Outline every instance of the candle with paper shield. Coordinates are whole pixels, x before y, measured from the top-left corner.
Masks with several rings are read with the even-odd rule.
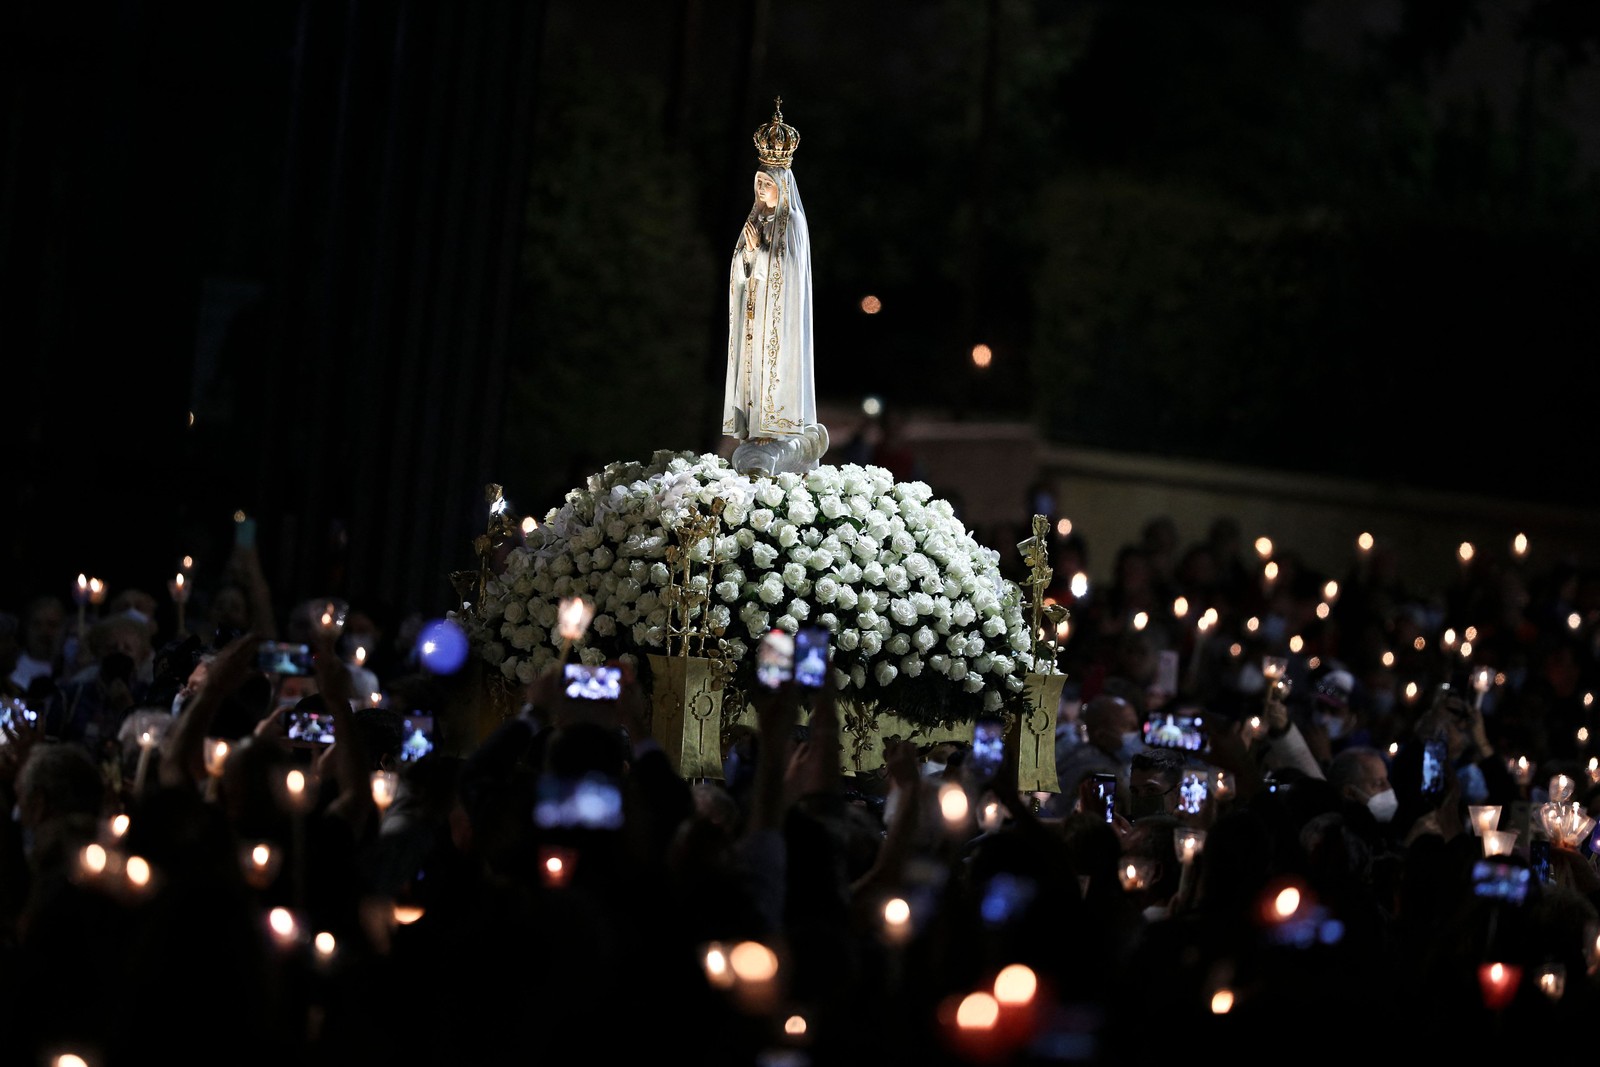
[[[557,663],[564,663],[573,644],[583,639],[593,618],[595,608],[593,603],[584,597],[567,597],[562,599],[558,613],[558,633],[563,641]]]

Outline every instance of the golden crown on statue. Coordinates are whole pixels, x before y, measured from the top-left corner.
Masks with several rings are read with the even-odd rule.
[[[797,130],[783,121],[781,110],[781,96],[775,98],[774,117],[755,131],[753,138],[759,161],[764,165],[788,168],[801,140]]]

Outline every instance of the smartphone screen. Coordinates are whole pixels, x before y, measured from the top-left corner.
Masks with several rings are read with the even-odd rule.
[[[1206,744],[1206,737],[1203,727],[1203,719],[1196,708],[1175,712],[1150,712],[1142,730],[1145,744],[1151,747],[1171,748],[1194,752],[1204,751]]]
[[[1101,773],[1094,773],[1092,777],[1092,786],[1093,796],[1101,807],[1101,813],[1105,822],[1110,823],[1114,822],[1115,800],[1117,781],[1115,774]]]
[[[565,693],[569,698],[589,700],[616,700],[620,697],[621,675],[620,667],[609,665],[592,665],[569,663],[564,666]]]
[[[1430,738],[1425,742],[1422,759],[1422,776],[1421,783],[1422,793],[1435,798],[1444,789],[1445,763],[1448,753],[1446,742],[1441,738]]]
[[[776,689],[793,677],[796,646],[795,637],[781,629],[773,628],[763,637],[757,650],[756,673],[759,684],[768,689]]]
[[[821,688],[825,683],[829,658],[829,633],[826,628],[817,626],[800,627],[794,639],[794,680],[801,686],[814,689]]]
[[[263,642],[258,649],[258,668],[264,672],[282,676],[314,676],[313,654],[309,645],[283,642]]]
[[[413,762],[431,753],[435,749],[434,716],[426,714],[408,714],[403,721],[404,739],[402,743],[400,757],[402,761]]]
[[[1532,875],[1531,869],[1520,865],[1481,859],[1476,861],[1473,871],[1473,893],[1480,898],[1500,900],[1513,904],[1521,904],[1525,902]]]
[[[303,745],[326,745],[335,742],[333,713],[291,709],[287,714],[286,721],[287,739],[292,743],[297,742]]]
[[[1190,769],[1183,772],[1179,788],[1179,811],[1186,814],[1198,814],[1202,812],[1209,793],[1209,773],[1202,769]]]
[[[1528,865],[1535,879],[1542,884],[1553,884],[1555,878],[1550,853],[1550,841],[1546,838],[1534,837],[1528,842]]]
[[[534,815],[536,825],[545,829],[617,830],[623,826],[623,807],[620,787],[615,781],[603,775],[591,774],[573,777],[548,774],[541,775]]]
[[[999,721],[980,719],[975,723],[972,752],[973,767],[980,779],[986,781],[998,774],[1003,761],[1004,751],[1003,724]]]

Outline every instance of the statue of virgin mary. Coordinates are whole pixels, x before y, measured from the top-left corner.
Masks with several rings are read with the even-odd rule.
[[[751,475],[814,469],[827,447],[827,432],[817,421],[814,376],[810,247],[806,217],[791,165],[800,138],[797,130],[783,122],[779,97],[772,120],[758,128],[753,137],[759,162],[753,181],[754,200],[733,251],[730,264],[728,354],[722,433],[741,440],[733,456],[734,468]]]

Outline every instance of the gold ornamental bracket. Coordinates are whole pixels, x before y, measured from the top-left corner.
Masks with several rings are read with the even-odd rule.
[[[1045,674],[1057,673],[1056,661],[1059,654],[1059,640],[1055,637],[1061,624],[1069,618],[1070,612],[1064,605],[1045,603],[1045,590],[1049,587],[1053,573],[1049,559],[1048,536],[1049,524],[1046,515],[1036,513],[1032,519],[1032,536],[1016,545],[1023,561],[1029,568],[1028,582],[1031,592],[1033,654],[1036,670]]]

